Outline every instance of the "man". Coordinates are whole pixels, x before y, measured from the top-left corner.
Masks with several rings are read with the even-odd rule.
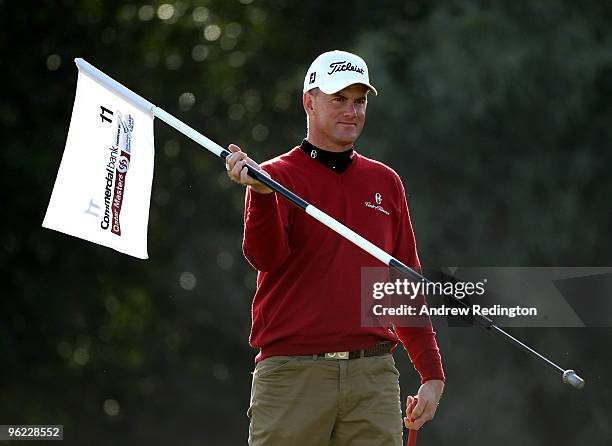
[[[352,445],[400,445],[402,441],[402,421],[398,373],[390,353],[400,338],[421,378],[417,405],[412,409],[413,396],[408,398],[405,426],[417,430],[434,416],[444,385],[444,372],[431,323],[423,327],[363,327],[360,320],[361,267],[382,267],[379,262],[274,193],[271,189],[247,175],[246,163],[260,170],[408,265],[418,268],[419,262],[402,182],[393,170],[356,152],[353,147],[364,126],[368,93],[378,94],[370,83],[367,65],[359,56],[343,51],[331,51],[320,55],[312,64],[304,80],[303,104],[307,117],[308,135],[300,146],[259,166],[235,145],[231,145],[226,167],[231,180],[247,186],[243,251],[246,258],[258,270],[257,289],[253,300],[250,345],[259,348],[251,391],[249,445]]]

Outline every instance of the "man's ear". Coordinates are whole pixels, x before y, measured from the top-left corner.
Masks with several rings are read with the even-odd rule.
[[[307,92],[303,94],[303,105],[305,110],[307,114],[309,114],[314,111],[314,96],[312,95]]]

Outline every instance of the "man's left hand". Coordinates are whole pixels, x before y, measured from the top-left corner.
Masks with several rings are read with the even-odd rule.
[[[407,398],[406,416],[404,419],[404,423],[407,428],[413,430],[417,430],[421,428],[424,423],[433,419],[443,391],[444,386],[444,382],[440,380],[429,380],[420,386],[417,396],[418,400],[417,404],[412,408],[415,397],[411,396]]]

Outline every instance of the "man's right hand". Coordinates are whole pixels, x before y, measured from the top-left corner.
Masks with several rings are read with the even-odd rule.
[[[273,192],[273,190],[266,186],[264,184],[248,175],[247,164],[253,168],[260,171],[267,176],[270,177],[270,175],[262,169],[256,162],[249,158],[246,153],[242,152],[240,148],[234,144],[229,144],[228,150],[232,153],[226,157],[226,166],[228,177],[235,182],[250,187],[254,193],[267,194]]]

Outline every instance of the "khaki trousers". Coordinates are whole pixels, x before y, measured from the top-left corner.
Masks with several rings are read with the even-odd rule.
[[[320,358],[309,356],[277,356],[269,357],[257,363],[253,375],[250,406],[247,412],[250,422],[248,445],[253,446],[371,446],[401,446],[403,426],[400,401],[399,376],[391,354],[346,360]]]

